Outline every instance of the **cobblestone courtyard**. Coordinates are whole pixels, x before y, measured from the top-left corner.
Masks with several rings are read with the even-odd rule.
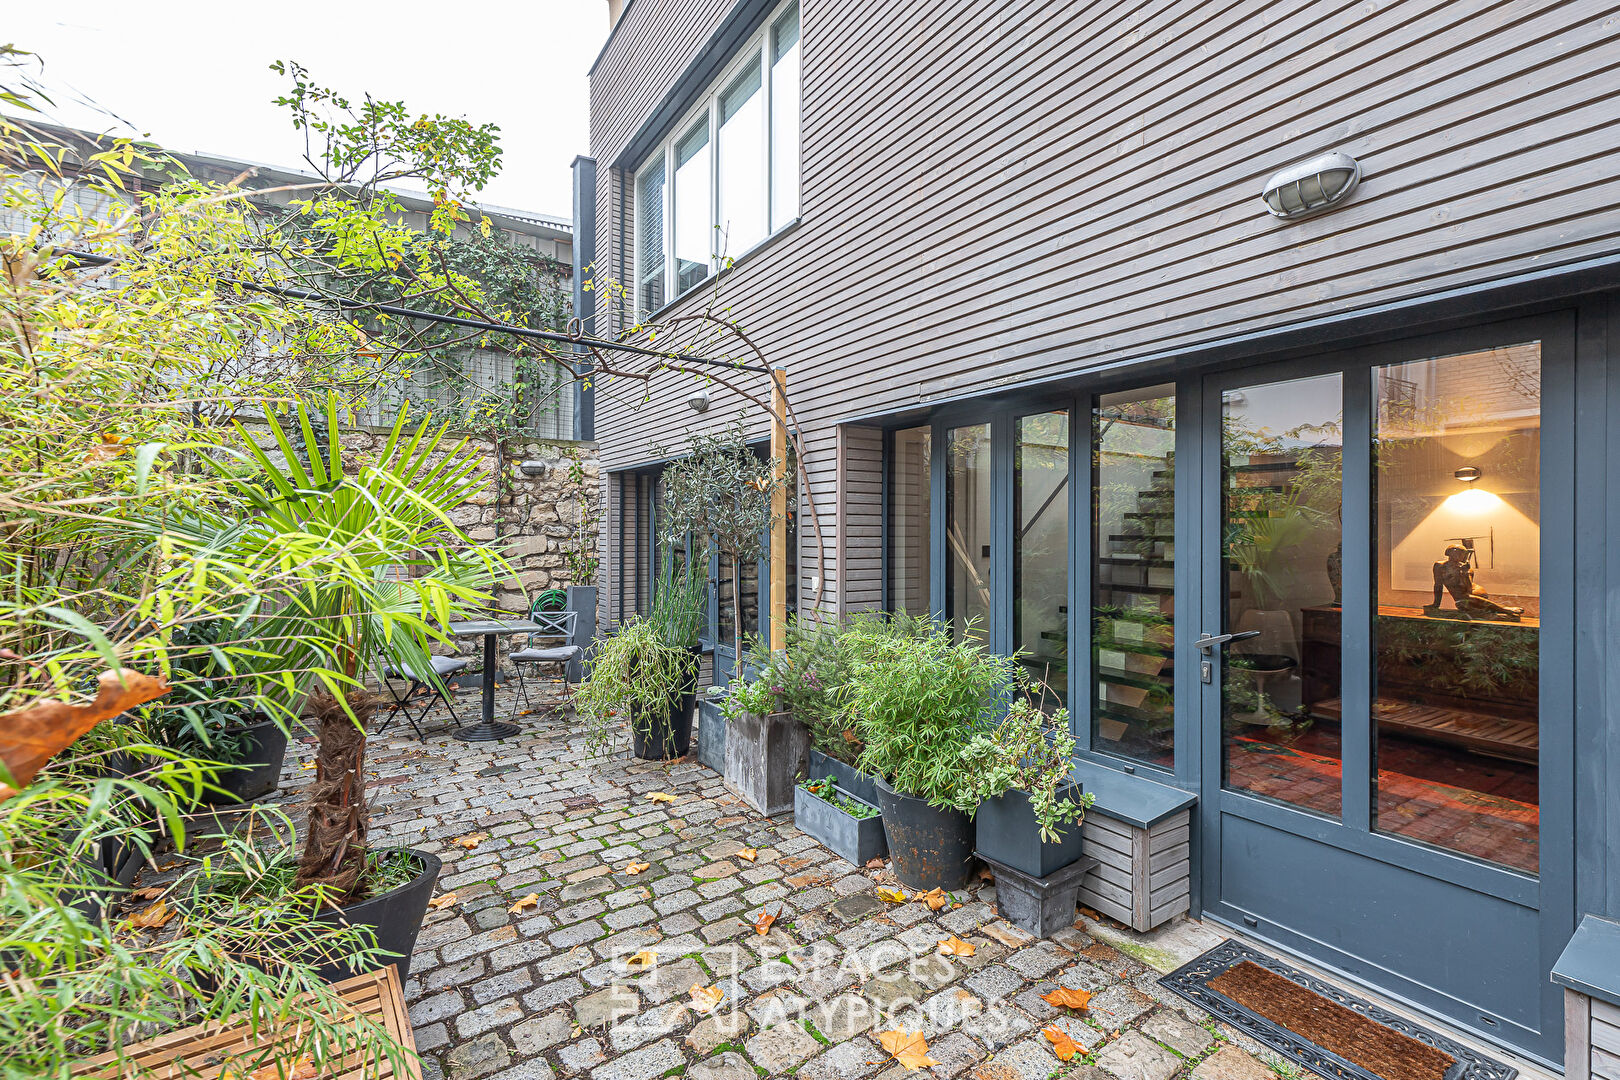
[[[1258,1049],[1158,988],[1146,957],[1166,967],[1165,956],[1117,929],[1083,919],[1052,941],[1033,940],[997,918],[992,884],[983,880],[936,912],[920,901],[885,902],[876,891],[893,884],[884,871],[851,866],[782,819],[763,819],[730,794],[714,772],[692,760],[669,764],[588,760],[579,734],[561,717],[520,716],[526,732],[503,742],[468,745],[432,728],[425,743],[398,727],[373,740],[369,751],[373,846],[411,845],[445,860],[436,895],[455,898],[427,914],[404,989],[428,1076],[465,1080],[646,1080],[683,1074],[695,1080],[740,1080],[795,1074],[810,1080],[897,1080],[908,1072],[879,1046],[881,1031],[923,1031],[936,1077],[981,1080],[1170,1080],[1269,1080]],[[295,743],[281,797],[295,806],[311,748]],[[1042,998],[1059,986],[1092,992],[1088,1009],[1056,1008]],[[1056,1056],[1044,1028],[1065,1032],[1080,1050],[1067,1063]],[[717,989],[724,997],[711,1013],[694,1002],[693,987]],[[975,947],[971,956],[940,956],[939,944],[953,936]],[[477,713],[474,691],[457,697],[462,717]],[[766,912],[777,917],[763,935],[754,924]],[[487,833],[470,848],[451,841]],[[497,715],[513,712],[504,690]]]

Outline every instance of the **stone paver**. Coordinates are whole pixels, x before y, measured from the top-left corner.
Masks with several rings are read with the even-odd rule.
[[[572,717],[538,710],[521,718],[523,734],[497,743],[467,744],[433,731],[424,744],[397,727],[369,744],[373,844],[430,850],[445,864],[435,893],[457,892],[457,902],[425,919],[405,990],[427,1077],[448,1080],[657,1080],[683,1072],[691,1080],[747,1080],[791,1073],[809,1080],[924,1080],[900,1068],[879,1046],[879,1033],[899,1027],[926,1032],[936,1080],[1274,1080],[1275,1075],[1240,1046],[1236,1033],[1210,1034],[1199,1011],[1165,995],[1132,951],[1130,932],[1085,919],[1040,942],[999,918],[992,884],[977,880],[938,913],[919,903],[887,904],[874,891],[895,881],[883,870],[851,866],[782,819],[764,819],[740,804],[715,773],[694,762],[591,761]],[[311,749],[306,740],[292,746],[278,799],[297,807]],[[1089,1010],[1057,1009],[1040,998],[1058,985],[1092,992]],[[1041,1032],[1051,1026],[1070,1034],[1083,1055],[1064,1064]],[[712,1016],[692,1008],[692,988],[714,986],[724,997]],[[951,934],[976,945],[971,957],[941,957],[935,946]],[[449,842],[473,831],[490,837],[470,851]],[[541,904],[516,915],[508,908],[532,891]],[[752,925],[763,912],[778,916],[765,936]],[[468,715],[477,709],[474,689],[459,695]],[[503,689],[496,713],[516,708]],[[652,966],[630,959],[645,950],[656,955]],[[674,803],[648,800],[655,791],[674,795]]]

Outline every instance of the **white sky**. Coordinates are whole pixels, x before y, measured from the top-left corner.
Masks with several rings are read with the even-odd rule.
[[[274,59],[295,60],[309,69],[314,80],[356,100],[367,90],[380,99],[403,100],[414,110],[498,124],[505,157],[502,172],[479,196],[493,204],[568,218],[571,212],[571,161],[588,150],[588,71],[608,33],[606,0],[473,0],[451,5],[395,0],[386,4],[334,2],[222,5],[216,0],[151,0],[142,4],[107,0],[13,1],[0,22],[0,40],[37,54],[44,63],[41,80],[57,103],[51,119],[92,130],[147,135],[168,148],[303,168],[303,144],[283,109],[271,103],[290,84],[267,69]]]

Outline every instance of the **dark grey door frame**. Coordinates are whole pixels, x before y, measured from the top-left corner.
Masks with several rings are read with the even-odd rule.
[[[1545,975],[1573,931],[1575,855],[1574,670],[1574,316],[1564,312],[1395,341],[1300,360],[1226,369],[1199,380],[1197,511],[1186,524],[1198,556],[1197,604],[1176,622],[1179,666],[1196,669],[1193,634],[1223,630],[1220,534],[1222,389],[1342,371],[1344,400],[1343,533],[1343,687],[1346,717],[1370,714],[1372,599],[1370,514],[1371,372],[1375,366],[1536,339],[1542,342],[1540,793],[1541,803],[1541,874],[1532,877],[1371,831],[1371,733],[1369,727],[1343,726],[1343,816],[1337,821],[1222,789],[1219,671],[1198,697],[1203,912],[1210,917],[1329,966],[1554,1065],[1562,1060],[1561,996]],[[1318,890],[1324,904],[1336,903],[1335,878],[1378,863],[1538,913],[1539,986],[1480,987],[1481,1000],[1493,991],[1540,999],[1539,1025],[1520,1024],[1394,971],[1373,972],[1323,940],[1226,901],[1237,883],[1223,882],[1222,833],[1227,819],[1253,823],[1254,833],[1296,837],[1310,843],[1276,866],[1275,883],[1282,889]],[[1400,913],[1404,919],[1445,921],[1454,912],[1433,906]],[[1480,927],[1481,947],[1488,947],[1493,927]],[[1360,914],[1347,910],[1341,914],[1346,926]],[[1413,971],[1435,958],[1414,958]],[[1317,856],[1301,860],[1296,853],[1308,850]]]

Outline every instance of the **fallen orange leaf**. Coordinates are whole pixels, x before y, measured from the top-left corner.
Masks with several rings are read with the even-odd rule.
[[[646,970],[656,965],[657,961],[657,950],[642,950],[627,958],[625,962],[627,967],[633,970]]]
[[[953,935],[948,938],[939,941],[937,952],[942,955],[971,956],[976,953],[976,946]]]
[[[921,1030],[910,1034],[902,1029],[880,1032],[879,1037],[882,1048],[907,1070],[915,1070],[941,1064],[928,1056],[928,1047]]]
[[[767,934],[771,926],[781,914],[783,907],[779,905],[777,912],[773,914],[769,913],[763,908],[754,925],[757,934],[762,935]]]
[[[717,985],[705,987],[695,983],[689,990],[693,1008],[697,1011],[703,1013],[710,1013],[719,1007],[724,995]]]
[[[531,893],[516,901],[508,909],[509,913],[519,913],[529,908],[536,908],[539,904],[539,898],[537,893]]]
[[[290,1063],[272,1062],[255,1070],[247,1075],[247,1080],[313,1080],[320,1072],[310,1055],[302,1055]]]
[[[1042,999],[1052,1005],[1060,1007],[1067,1007],[1081,1010],[1088,1009],[1092,994],[1088,991],[1059,986],[1049,993],[1042,995]]]
[[[672,803],[678,800],[675,795],[665,792],[648,792],[645,797],[649,801],[660,803]]]
[[[484,832],[474,832],[451,840],[450,842],[467,850],[476,849],[482,841],[489,838],[489,834]]]
[[[757,848],[745,848],[736,853],[738,858],[751,862],[756,861],[758,854]]]
[[[621,872],[627,875],[638,875],[646,871],[650,868],[650,863],[646,862],[632,862]]]
[[[1048,1027],[1043,1030],[1043,1035],[1052,1043],[1053,1051],[1060,1060],[1067,1061],[1072,1059],[1080,1052],[1080,1048],[1067,1033],[1055,1027]]]
[[[151,886],[134,890],[131,894],[132,897],[138,899],[155,899],[163,895],[166,890],[163,886]]]
[[[96,697],[87,704],[73,704],[53,699],[41,700],[0,715],[0,759],[14,784],[25,787],[51,758],[101,722],[168,693],[170,685],[162,679],[128,669],[103,671],[98,677]],[[10,788],[0,784],[0,799],[16,793]]]
[[[949,899],[940,887],[927,892],[918,894],[913,898],[924,903],[933,911],[938,911],[948,903]]]
[[[442,910],[451,906],[457,902],[457,893],[453,891],[432,899],[428,902],[428,906],[437,910]]]
[[[903,890],[892,888],[881,887],[876,890],[876,896],[881,900],[890,903],[898,904],[906,902],[907,896]]]
[[[153,904],[132,916],[129,921],[132,926],[142,928],[161,928],[171,921],[176,913],[168,908],[164,900],[159,899]]]

